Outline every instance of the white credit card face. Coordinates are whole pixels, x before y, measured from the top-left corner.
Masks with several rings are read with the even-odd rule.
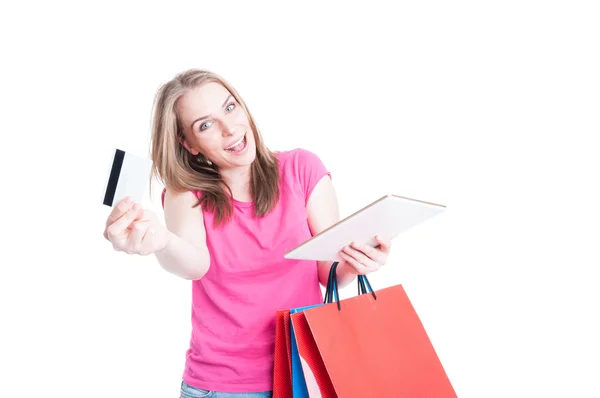
[[[113,207],[119,203],[124,197],[130,197],[138,203],[141,203],[145,195],[149,181],[152,163],[150,159],[140,157],[119,149],[116,149],[112,158],[110,169],[105,186],[105,190],[103,204],[107,206]]]

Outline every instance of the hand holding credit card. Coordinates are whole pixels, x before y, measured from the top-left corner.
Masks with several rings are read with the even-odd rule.
[[[133,254],[148,255],[164,248],[167,242],[168,232],[165,226],[160,223],[157,216],[152,211],[144,209],[141,204],[148,183],[152,162],[148,159],[142,158],[117,149],[114,155],[106,185],[103,204],[113,208],[107,219],[103,236],[112,243],[115,250]]]

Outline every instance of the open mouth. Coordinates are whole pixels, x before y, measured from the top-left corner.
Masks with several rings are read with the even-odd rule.
[[[242,137],[236,142],[230,146],[224,149],[228,152],[231,153],[239,153],[243,151],[246,148],[247,144],[246,135]]]

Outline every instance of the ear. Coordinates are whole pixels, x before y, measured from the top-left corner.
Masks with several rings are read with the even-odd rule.
[[[193,155],[196,156],[199,154],[199,151],[193,148],[185,138],[179,138],[180,143]]]

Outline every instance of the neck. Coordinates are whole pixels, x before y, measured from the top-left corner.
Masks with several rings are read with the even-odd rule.
[[[250,186],[251,166],[245,166],[232,169],[220,170],[220,173],[224,181],[232,191],[234,199],[242,201],[251,201]]]

